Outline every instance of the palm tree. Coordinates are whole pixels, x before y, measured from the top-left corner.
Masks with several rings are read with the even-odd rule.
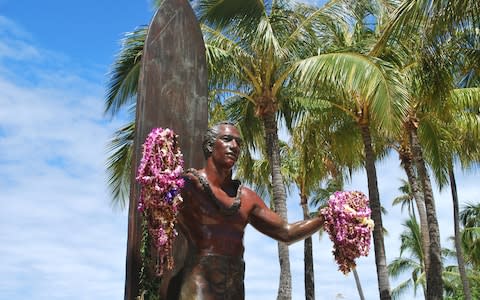
[[[476,270],[480,272],[480,203],[467,203],[462,209],[460,213],[460,219],[463,226],[464,230],[461,236],[463,247],[466,250],[465,253],[469,260],[473,265]]]
[[[392,203],[392,207],[396,205],[401,204],[401,211],[403,212],[404,207],[407,207],[408,212],[409,216],[416,219],[416,216],[414,204],[413,205],[414,199],[413,192],[410,184],[405,179],[401,179],[402,185],[401,185],[398,190],[403,194],[393,199]]]
[[[380,201],[375,164],[376,154],[382,151],[373,148],[381,149],[382,140],[378,139],[373,142],[372,137],[390,137],[399,130],[399,126],[405,116],[407,99],[405,90],[400,77],[394,66],[386,61],[368,54],[369,47],[374,44],[375,40],[370,38],[370,44],[363,40],[360,45],[355,45],[361,35],[374,38],[374,32],[363,22],[365,15],[360,15],[355,24],[353,32],[360,35],[351,39],[355,46],[346,47],[337,49],[337,52],[321,54],[304,60],[297,65],[297,83],[309,92],[304,96],[328,103],[333,110],[338,110],[351,118],[355,127],[363,142],[364,161],[367,174],[370,203],[372,211],[372,218],[375,222],[374,233],[374,242],[378,284],[381,299],[390,299],[390,295],[383,235],[383,230]]]
[[[394,259],[388,266],[390,276],[396,278],[404,272],[410,272],[413,276],[405,280],[392,290],[392,298],[397,299],[410,288],[414,287],[414,294],[416,295],[418,287],[421,287],[426,298],[425,262],[419,225],[414,217],[411,217],[402,225],[406,227],[405,231],[400,235],[401,242],[400,253],[400,257]],[[408,258],[402,257],[405,251],[408,251],[410,255]]]
[[[456,192],[455,179],[453,175],[453,153],[458,153],[469,150],[466,144],[460,147],[456,146],[458,138],[464,131],[469,133],[459,140],[463,142],[468,141],[468,136],[478,132],[478,122],[472,113],[478,105],[477,99],[480,95],[476,89],[457,89],[450,91],[449,96],[443,102],[440,115],[435,106],[428,102],[417,101],[418,112],[414,113],[419,117],[414,120],[411,118],[405,130],[410,137],[410,142],[400,146],[404,153],[401,153],[402,163],[406,169],[409,181],[415,183],[416,179],[415,171],[409,171],[406,166],[410,164],[410,160],[405,153],[405,149],[413,148],[415,153],[416,167],[422,181],[422,188],[427,187],[422,198],[416,195],[417,206],[421,216],[423,205],[417,205],[423,199],[433,207],[433,196],[425,166],[428,161],[439,184],[442,188],[449,175],[452,188],[454,203],[454,220],[458,220],[458,199],[456,199]],[[459,262],[459,269],[463,279],[466,299],[470,299],[469,294],[468,283],[462,261],[461,249],[456,249]],[[440,282],[438,272],[430,272],[430,263],[429,254],[436,253],[430,244],[430,251],[424,250],[427,276],[428,283],[430,274]],[[431,229],[439,226],[431,223],[434,218],[432,211],[430,211],[428,225]],[[440,253],[432,257],[435,258],[434,269],[438,270],[440,262]],[[465,124],[462,131],[460,124]],[[457,224],[456,233],[460,232]],[[424,147],[421,146],[419,140],[421,140]],[[417,130],[421,133],[417,136]]]
[[[304,219],[309,219],[311,216],[308,203],[312,197],[316,197],[316,205],[318,206],[319,199],[317,193],[321,188],[320,184],[329,178],[341,178],[348,170],[357,169],[361,166],[361,156],[357,147],[353,147],[354,143],[350,144],[351,148],[335,147],[336,143],[345,134],[342,131],[349,128],[339,126],[336,130],[329,130],[331,118],[325,116],[322,112],[322,108],[316,110],[309,106],[309,110],[303,115],[301,120],[293,129],[293,134],[291,143],[292,147],[286,149],[284,157],[284,161],[288,162],[289,169],[288,176],[295,183],[299,190]],[[314,278],[312,244],[312,238],[310,237],[304,240],[305,272],[305,291],[306,299],[314,299]],[[362,292],[358,275],[355,269],[356,281],[361,296]],[[350,160],[344,158],[350,158],[356,155],[356,160]],[[335,190],[330,191],[330,194],[337,190],[341,189],[339,185]],[[322,203],[326,201],[328,197],[322,199]],[[295,147],[294,145],[302,145],[302,147]]]
[[[392,278],[397,278],[405,273],[411,274],[411,277],[399,283],[399,285],[392,290],[392,299],[398,299],[413,287],[415,296],[421,286],[425,299],[428,299],[426,288],[425,257],[423,250],[419,226],[415,218],[411,217],[403,224],[407,229],[400,235],[401,240],[400,257],[395,258],[389,265],[389,272]],[[460,275],[457,266],[446,266],[441,275],[445,283],[443,293],[450,300],[464,299],[464,294],[461,290]],[[457,255],[454,250],[446,249],[442,249],[442,258],[452,258]],[[473,269],[469,277],[472,282],[478,282],[478,276]],[[404,252],[409,252],[409,257],[403,257]],[[478,293],[478,289],[475,289],[475,293]]]
[[[391,22],[383,31],[381,40],[372,51],[371,55],[381,55],[389,41],[409,40],[411,36],[415,36],[422,31],[422,38],[417,45],[436,43],[443,40],[449,40],[453,32],[463,27],[479,28],[479,19],[480,5],[478,1],[471,0],[465,1],[443,1],[414,0],[403,2],[396,11]],[[424,192],[429,227],[430,241],[430,251],[433,256],[430,258],[432,269],[427,272],[433,276],[427,276],[428,296],[436,300],[442,298],[442,282],[439,275],[441,269],[439,236],[432,194],[426,176],[426,169],[423,162],[416,132],[417,117],[413,116],[414,118],[411,123],[412,129],[412,138],[418,169]],[[426,69],[433,66],[439,62],[438,56],[437,59],[431,60]],[[449,89],[448,84],[443,96],[435,99],[444,99]],[[442,88],[442,83],[434,86]],[[420,48],[428,49],[428,47],[420,46]]]
[[[453,160],[455,155],[461,155],[461,152],[472,153],[476,147],[469,136],[478,134],[478,121],[473,113],[478,105],[478,98],[480,94],[475,89],[453,89],[453,79],[451,75],[457,66],[449,62],[454,60],[450,57],[459,55],[457,50],[454,55],[445,55],[433,46],[433,52],[420,55],[408,68],[407,73],[412,72],[417,80],[411,81],[417,93],[412,93],[412,105],[410,111],[409,118],[405,124],[404,131],[407,138],[401,137],[399,151],[402,162],[413,189],[419,212],[421,224],[426,224],[422,217],[424,203],[427,203],[428,207],[434,207],[433,195],[426,170],[425,164],[428,162],[441,189],[446,183],[450,177],[453,195],[456,194],[454,183]],[[431,250],[425,250],[426,258],[427,282],[430,282],[429,273],[433,276],[432,280],[439,284],[441,279],[438,274],[440,260],[438,234],[438,226],[435,222],[434,210],[429,209],[427,214],[428,220],[429,233],[436,237],[434,245],[426,246],[431,240],[424,237],[424,247]],[[469,300],[468,284],[462,261],[461,249],[457,249],[460,273],[465,284],[465,297]],[[441,83],[443,88],[432,94],[430,91],[417,92],[427,89],[436,82]],[[426,186],[422,197],[415,186],[418,173],[422,183],[422,189]],[[433,257],[435,271],[429,272],[430,262],[429,251],[436,253]],[[454,220],[458,219],[458,205],[455,204],[456,199],[454,195]],[[443,48],[447,49],[458,43],[451,39]],[[426,67],[434,60],[437,67],[431,68],[429,72],[425,72]],[[463,138],[457,139],[465,132],[469,132]],[[416,166],[411,166],[413,159]],[[421,67],[417,72],[413,69]],[[459,142],[463,142],[463,146],[459,146]],[[429,286],[436,286],[432,282]],[[422,230],[422,236],[426,235]],[[438,289],[435,293],[439,295]],[[469,154],[470,159],[473,155]]]
[[[429,256],[430,241],[428,224],[423,191],[421,187],[416,169],[414,165],[414,157],[413,155],[409,137],[409,126],[405,126],[399,139],[398,146],[393,146],[399,154],[401,164],[404,169],[408,179],[408,181],[404,183],[408,185],[409,193],[408,197],[413,197],[416,205],[419,218],[422,241],[423,251],[425,255],[425,269],[428,270],[430,261]]]
[[[330,18],[341,11],[333,8],[338,1],[332,1],[320,9],[307,10],[289,5],[288,1],[247,1],[243,2],[231,1],[214,2],[206,0],[199,2],[198,14],[203,23],[202,28],[206,45],[210,88],[231,101],[243,101],[245,108],[240,116],[250,118],[247,114],[253,110],[261,125],[258,131],[264,134],[264,141],[260,142],[254,136],[257,132],[252,132],[251,123],[241,131],[245,134],[248,127],[251,133],[246,134],[248,146],[254,150],[264,144],[269,162],[272,185],[274,209],[283,219],[287,218],[286,201],[286,194],[281,172],[280,151],[277,122],[281,113],[287,122],[291,121],[289,98],[292,93],[287,90],[295,88],[286,86],[292,79],[293,72],[300,61],[316,53],[316,33],[312,25],[314,21],[325,17],[328,13]],[[279,255],[281,272],[278,299],[291,299],[291,285],[288,246],[279,242]]]
[[[296,99],[299,105],[307,111],[293,131],[292,145],[303,145],[303,147],[292,147],[294,159],[290,159],[296,167],[298,175],[295,180],[300,191],[302,208],[305,216],[309,215],[308,206],[308,201],[310,197],[310,206],[315,207],[315,212],[327,204],[329,197],[336,191],[343,190],[343,183],[352,171],[360,169],[362,165],[361,137],[351,133],[351,119],[347,118],[342,114],[329,113],[325,111],[326,107],[320,103],[312,103],[303,99]],[[364,299],[363,291],[356,267],[353,272],[360,299]],[[311,174],[323,173],[323,180],[319,181]],[[309,249],[308,239],[305,243],[305,252]]]
[[[372,51],[371,55],[380,55],[390,40],[408,40],[410,36],[415,36],[418,32],[422,32],[422,38],[418,44],[427,45],[419,47],[428,51],[433,50],[438,53],[432,45],[442,41],[449,41],[458,29],[469,28],[475,30],[479,27],[480,5],[478,1],[471,0],[465,1],[442,1],[415,0],[411,1],[404,1],[395,12],[392,22],[386,27],[380,41]],[[427,287],[429,298],[436,299],[442,299],[442,280],[439,276],[441,269],[439,234],[434,205],[433,196],[427,175],[425,164],[422,157],[423,155],[417,134],[418,117],[413,113],[412,118],[408,123],[411,129],[410,135],[419,174],[422,181],[422,187],[424,191],[430,238],[430,257],[426,262],[432,266],[427,268]],[[434,85],[444,89],[434,97],[425,97],[437,100],[445,99],[451,87],[447,85],[438,84]],[[478,52],[470,51],[466,56],[462,56],[465,61],[478,61]],[[440,60],[438,56],[425,65],[427,70],[431,67],[435,67]],[[441,72],[429,72],[433,75],[441,74]],[[445,101],[436,101],[440,104]],[[432,80],[436,76],[430,76]]]
[[[467,276],[463,251],[461,244],[460,219],[459,212],[459,202],[456,181],[453,169],[453,162],[456,156],[461,157],[461,161],[471,164],[475,157],[478,147],[479,134],[479,122],[476,116],[475,108],[480,106],[480,89],[457,89],[452,91],[450,99],[452,100],[455,110],[453,119],[456,121],[447,124],[452,130],[452,136],[455,134],[454,141],[446,151],[444,151],[448,158],[447,170],[451,189],[453,203],[454,237],[458,267],[462,283],[464,296],[467,300],[472,299],[469,282]],[[472,150],[471,146],[474,146]]]

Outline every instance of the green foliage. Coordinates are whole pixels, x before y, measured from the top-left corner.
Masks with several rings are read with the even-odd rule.
[[[254,0],[245,0],[241,1],[231,0],[199,0],[197,3],[197,12],[200,17],[200,21],[218,26],[224,26],[235,20],[240,20],[244,22],[250,22],[254,19],[261,17],[263,12],[266,10],[264,1]]]
[[[468,261],[473,265],[474,269],[478,272],[480,272],[480,204],[467,203],[462,209],[460,213],[460,218],[461,222],[464,227],[461,238],[464,251]]]
[[[116,58],[108,75],[109,80],[105,102],[105,113],[114,116],[118,114],[121,108],[135,103],[138,86],[138,82],[141,66],[141,59],[143,55],[143,50],[148,28],[147,26],[140,26],[132,32],[125,33],[121,49]]]
[[[463,300],[464,296],[461,282],[457,266],[453,266],[455,267],[446,268],[446,275],[444,276],[445,290],[445,300]],[[480,272],[473,270],[470,267],[468,270],[468,277],[471,294],[473,299],[480,299]]]
[[[425,291],[426,289],[426,281],[424,267],[424,258],[421,235],[419,226],[414,217],[410,217],[403,225],[406,229],[402,233],[400,238],[401,240],[400,256],[394,259],[388,266],[388,273],[393,278],[397,278],[404,273],[410,273],[411,276],[403,281],[396,287],[392,291],[392,298],[397,299],[413,287],[415,295],[418,291],[418,287]],[[405,252],[410,255],[407,257],[402,256]]]
[[[108,152],[110,153],[106,165],[108,177],[108,186],[110,189],[112,196],[112,205],[124,208],[128,202],[130,191],[131,161],[132,157],[135,128],[135,123],[133,121],[115,132],[114,136],[108,144]]]

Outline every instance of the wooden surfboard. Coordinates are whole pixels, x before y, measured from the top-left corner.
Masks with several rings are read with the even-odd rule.
[[[198,22],[190,5],[187,0],[165,0],[151,21],[145,43],[142,61],[142,67],[140,75],[136,108],[136,128],[134,146],[129,213],[126,273],[125,300],[134,300],[138,295],[139,289],[138,285],[141,262],[140,254],[141,232],[141,216],[137,210],[140,188],[135,179],[135,174],[142,155],[142,145],[150,131],[156,127],[170,128],[178,135],[181,149],[184,156],[185,168],[200,168],[203,164],[204,160],[201,146],[203,135],[207,127],[208,110],[207,105],[207,74],[204,42]]]

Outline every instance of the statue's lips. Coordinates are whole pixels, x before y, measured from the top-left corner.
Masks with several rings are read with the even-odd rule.
[[[236,160],[238,159],[238,158],[236,154],[232,152],[228,152],[230,153],[226,153],[226,156],[230,157]]]

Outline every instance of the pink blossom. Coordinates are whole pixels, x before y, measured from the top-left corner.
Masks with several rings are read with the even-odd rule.
[[[368,199],[363,193],[356,191],[351,192],[343,191],[336,191],[330,198],[327,206],[320,211],[325,220],[324,225],[324,229],[329,235],[334,244],[333,253],[340,270],[345,274],[351,271],[356,266],[355,259],[361,256],[368,256],[370,245],[371,235],[373,228],[373,222],[370,218],[371,211],[368,205],[369,203]]]
[[[160,263],[157,266],[158,274],[162,274],[166,263],[167,269],[171,270],[174,264],[172,252],[173,242],[177,234],[174,228],[177,221],[178,205],[183,201],[179,192],[184,185],[184,181],[182,177],[184,164],[183,157],[177,142],[178,138],[173,131],[167,128],[154,128],[147,137],[143,146],[143,154],[137,172],[136,180],[140,183],[141,187],[139,200],[138,209],[147,220],[148,228],[158,254]]]

